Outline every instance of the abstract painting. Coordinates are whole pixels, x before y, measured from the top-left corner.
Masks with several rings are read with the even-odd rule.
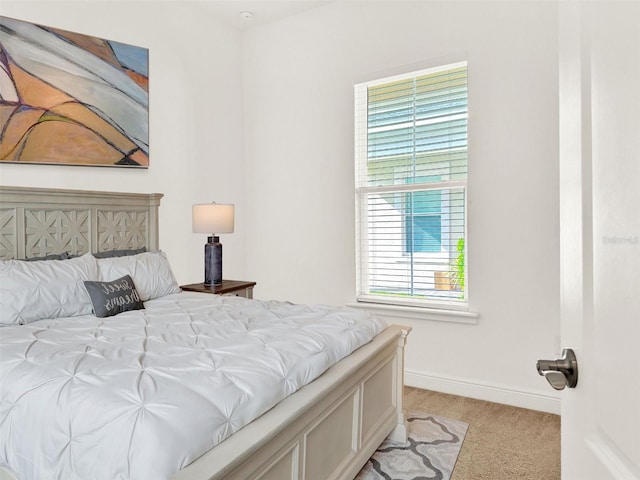
[[[0,16],[0,163],[15,163],[111,166],[145,168],[149,167],[148,60],[148,49],[44,26]]]

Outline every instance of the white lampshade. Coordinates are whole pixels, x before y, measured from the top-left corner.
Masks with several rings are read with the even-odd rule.
[[[194,233],[207,233],[211,234],[226,233],[233,233],[234,229],[234,205],[230,204],[220,204],[213,203],[209,204],[201,204],[193,205],[192,210],[192,225]]]

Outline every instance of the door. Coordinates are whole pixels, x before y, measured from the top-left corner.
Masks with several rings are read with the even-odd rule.
[[[560,208],[562,344],[575,350],[579,371],[577,388],[563,390],[561,400],[562,428],[562,480],[640,480],[640,1],[561,2],[559,7],[560,149]]]

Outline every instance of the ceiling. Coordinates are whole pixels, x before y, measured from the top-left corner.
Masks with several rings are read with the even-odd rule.
[[[332,2],[328,1],[304,0],[291,0],[287,1],[271,0],[254,0],[250,1],[240,0],[196,0],[200,7],[211,13],[225,23],[242,31],[255,26],[264,25]],[[249,15],[243,15],[243,12],[249,12],[253,14],[250,18],[245,18]]]
[[[226,24],[237,29],[245,30],[254,26],[264,25],[338,0],[133,0],[143,3],[165,3],[180,2],[197,5],[200,9],[213,15]],[[116,3],[127,2],[132,0],[67,0],[71,2],[109,2]],[[56,3],[60,0],[17,0],[15,1],[34,2],[42,1],[49,3]],[[249,12],[253,14],[250,18],[242,17],[241,12]]]

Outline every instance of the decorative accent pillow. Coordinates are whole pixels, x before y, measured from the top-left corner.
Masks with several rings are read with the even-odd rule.
[[[8,325],[23,324],[42,319],[74,316],[92,313],[91,301],[83,285],[84,280],[99,280],[96,260],[92,255],[87,254],[80,257],[63,261],[57,260],[47,260],[31,262],[16,260],[0,261],[0,325]]]
[[[102,318],[116,315],[126,311],[144,309],[144,305],[139,296],[132,279],[128,274],[118,279],[110,282],[90,281],[85,281],[84,285],[91,300],[95,316]]]
[[[130,256],[97,259],[98,268],[101,281],[110,281],[120,278],[125,275],[130,275],[140,296],[140,300],[144,302],[152,299],[181,291],[172,271],[165,253],[161,251],[152,251]]]

